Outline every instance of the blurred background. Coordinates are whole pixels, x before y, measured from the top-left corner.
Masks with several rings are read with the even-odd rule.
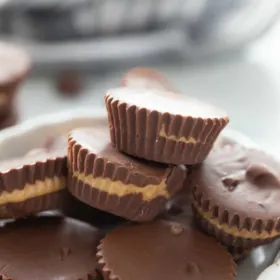
[[[20,46],[26,50],[32,60],[32,70],[24,83],[20,85],[15,101],[19,115],[20,122],[43,114],[81,107],[99,110],[104,110],[103,94],[109,88],[119,86],[123,74],[133,67],[140,66],[155,68],[167,76],[178,91],[184,94],[193,96],[221,107],[227,111],[231,118],[230,128],[237,129],[271,150],[278,149],[280,136],[280,0],[97,0],[0,0],[0,39]]]

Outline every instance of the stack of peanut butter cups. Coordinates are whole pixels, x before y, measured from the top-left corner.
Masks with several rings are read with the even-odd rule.
[[[187,175],[188,166],[201,163],[209,153],[218,135],[228,122],[228,117],[223,111],[195,99],[171,92],[154,88],[149,89],[129,86],[108,90],[105,96],[105,100],[108,114],[108,127],[102,126],[89,129],[77,129],[70,133],[68,150],[69,184],[70,192],[84,202],[94,207],[133,221],[151,221],[165,210],[166,202],[173,196],[181,190]]]
[[[165,279],[168,274],[178,273],[178,279],[186,277],[203,277],[205,268],[215,280],[218,274],[221,279],[235,279],[236,268],[231,256],[216,240],[203,234],[190,222],[176,223],[174,218],[166,219],[167,204],[171,202],[175,196],[182,193],[189,194],[192,188],[189,184],[192,169],[200,166],[210,153],[219,134],[229,122],[227,114],[222,110],[191,97],[171,91],[171,86],[167,79],[160,74],[149,69],[140,68],[128,72],[123,79],[121,87],[108,90],[105,94],[105,100],[108,118],[108,125],[98,125],[88,128],[79,128],[70,132],[68,139],[68,188],[71,194],[79,200],[95,208],[123,218],[134,223],[118,227],[106,235],[97,248],[97,257],[99,268],[104,279],[129,279],[124,271],[128,268],[124,262],[119,261],[126,255],[134,260],[134,269],[139,269],[142,263],[149,262],[139,250],[150,250],[164,271],[157,279]],[[174,259],[181,263],[187,250],[193,253],[188,271],[174,268],[165,264],[169,258],[152,247],[162,246],[167,251],[174,250]],[[203,257],[197,255],[195,250],[208,245],[212,247],[213,257],[209,257],[207,252]],[[210,259],[221,259],[221,255],[226,264],[222,272]],[[137,278],[151,279],[157,270],[151,268]],[[190,244],[200,244],[195,249]],[[167,230],[171,221],[171,231]],[[180,237],[173,239],[174,235]]]

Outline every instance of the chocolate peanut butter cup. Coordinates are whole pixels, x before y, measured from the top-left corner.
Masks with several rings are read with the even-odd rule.
[[[20,48],[4,42],[0,42],[0,114],[1,118],[7,117],[13,109],[14,99],[15,94],[19,86],[26,76],[31,66],[31,63],[29,58],[25,51]]]
[[[66,150],[47,151],[44,149],[37,149],[20,158],[11,159],[0,162],[0,218],[16,218],[23,217],[46,210],[51,210],[60,209],[65,200],[67,172]]]
[[[250,248],[270,242],[280,235],[280,209],[279,205],[280,197],[280,163],[262,151],[254,149],[249,149],[237,145],[233,146],[225,146],[219,149],[213,150],[204,162],[191,174],[191,187],[193,188],[194,206],[196,217],[201,226],[210,234],[213,235],[225,245],[230,246],[244,248]]]
[[[68,280],[94,280],[96,276],[96,247],[98,242],[102,236],[96,228],[83,222],[72,219],[56,216],[46,217],[38,217],[30,218],[9,223],[0,228],[0,279],[33,280],[67,279]]]
[[[151,89],[166,90],[168,91],[173,90],[173,87],[168,79],[162,74],[154,69],[142,67],[138,67],[130,70],[126,73],[122,79],[121,86],[126,87],[136,88]]]
[[[133,156],[162,163],[182,164],[186,164],[190,165],[200,163],[206,158],[219,134],[228,122],[228,118],[225,112],[209,105],[192,98],[170,92],[164,91],[130,88],[116,88],[108,91],[105,98],[107,108],[111,140],[118,150]]]
[[[108,128],[103,126],[91,128],[77,129],[71,132],[69,138],[68,151],[69,182],[68,186],[71,193],[80,200],[96,208],[130,220],[139,221],[146,221],[151,220],[164,210],[166,201],[181,188],[186,174],[186,170],[184,166],[170,166],[139,160],[121,153],[111,145],[110,141]]]
[[[98,247],[97,258],[99,267],[105,280],[115,279],[116,280],[153,280],[157,279],[166,280],[174,279],[179,280],[192,279],[201,280],[205,279],[210,280],[231,280],[235,279],[236,271],[236,266],[230,254],[212,238],[205,235],[194,229],[188,228],[178,223],[162,221],[157,221],[143,224],[122,226],[115,229],[106,235]]]

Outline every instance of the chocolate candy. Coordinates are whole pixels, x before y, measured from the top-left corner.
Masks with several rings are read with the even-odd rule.
[[[7,160],[0,162],[0,218],[15,218],[24,217],[39,212],[47,210],[57,209],[61,208],[65,198],[67,170],[66,161],[66,146],[65,149],[50,151],[43,149],[37,149],[20,158]]]
[[[127,154],[141,158],[158,162],[177,164],[188,164],[190,165],[200,163],[206,158],[219,134],[228,122],[228,118],[225,112],[221,110],[192,98],[170,92],[143,89],[127,88],[118,88],[107,91],[105,99],[107,108],[111,140],[118,150]]]
[[[211,238],[189,227],[185,227],[181,224],[172,222],[159,221],[137,225],[128,225],[117,228],[107,234],[98,247],[97,257],[99,267],[105,280],[113,279],[124,280],[156,280],[154,279],[168,280],[172,279],[181,280],[190,279],[201,280],[205,279],[210,280],[231,280],[235,279],[236,271],[236,266],[230,254]]]
[[[29,71],[31,66],[31,63],[29,58],[25,51],[18,47],[2,42],[0,42],[0,118],[8,117],[13,110],[14,101],[14,97],[17,90]],[[4,126],[0,124],[0,126]]]
[[[95,279],[96,259],[95,255],[96,251],[96,246],[101,236],[99,231],[95,228],[85,223],[73,219],[56,216],[45,216],[26,219],[8,223],[0,228],[0,253],[1,257],[0,262],[0,279],[36,280],[63,279],[75,280],[79,279],[84,280]]]
[[[191,184],[193,188],[194,204],[198,219],[207,232],[215,236],[223,243],[229,246],[245,248],[251,248],[258,245],[267,243],[280,235],[280,210],[279,206],[280,194],[280,163],[262,151],[254,149],[249,149],[237,145],[233,146],[227,146],[213,151],[199,168],[194,171],[191,176]]]
[[[76,197],[82,201],[98,209],[106,211],[130,220],[141,221],[151,220],[164,210],[166,201],[173,195],[181,189],[186,173],[184,166],[170,166],[139,160],[118,152],[110,143],[108,129],[103,126],[85,129],[77,129],[71,132],[69,137],[68,156],[69,178],[69,191]]]
[[[138,88],[151,89],[165,90],[170,91],[168,90],[173,90],[173,87],[169,81],[164,75],[157,71],[153,69],[141,67],[137,67],[130,70],[126,73],[122,79],[121,86],[126,87]]]

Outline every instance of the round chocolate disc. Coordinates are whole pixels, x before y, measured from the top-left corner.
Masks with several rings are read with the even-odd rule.
[[[98,263],[105,280],[111,279],[122,280],[156,280],[154,279],[169,280],[171,279],[182,280],[190,279],[195,280],[226,280],[231,280],[235,279],[235,265],[230,255],[213,239],[191,228],[184,227],[179,223],[159,221],[138,225],[128,225],[120,227],[112,231],[102,240],[97,252]]]
[[[79,279],[84,280],[95,279],[95,268],[96,260],[95,255],[96,245],[100,236],[97,229],[85,223],[72,219],[55,216],[43,216],[9,223],[0,228],[0,279],[35,280],[65,279],[70,280],[75,280]]]

